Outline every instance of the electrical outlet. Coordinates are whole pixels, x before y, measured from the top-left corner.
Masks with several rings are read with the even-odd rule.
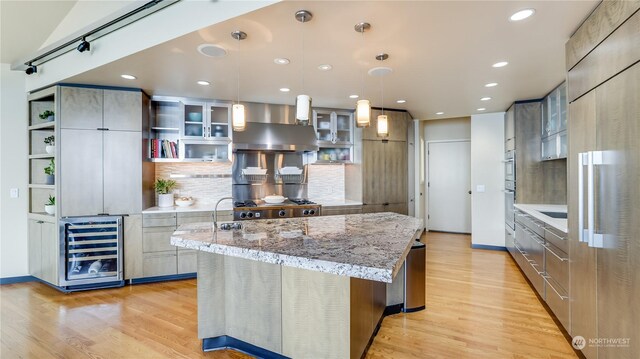
[[[10,198],[18,198],[19,196],[19,189],[17,188],[11,188],[10,191]]]

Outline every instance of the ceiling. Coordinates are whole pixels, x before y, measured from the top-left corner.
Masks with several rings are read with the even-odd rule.
[[[328,1],[282,2],[209,27],[140,52],[71,78],[64,82],[139,87],[152,95],[169,95],[233,100],[237,95],[237,66],[240,66],[240,100],[294,105],[296,94],[306,93],[312,97],[314,107],[355,108],[355,101],[348,96],[355,93],[370,100],[373,106],[381,107],[381,78],[366,75],[367,70],[382,65],[374,57],[383,52],[390,55],[383,65],[394,70],[384,78],[384,108],[408,109],[416,119],[431,119],[465,116],[480,113],[477,109],[483,107],[486,112],[505,111],[513,101],[542,97],[565,79],[564,43],[599,1]],[[217,44],[227,49],[228,54],[220,58],[205,57],[195,50],[202,43]],[[519,22],[509,22],[509,16],[524,8],[536,8],[535,16]],[[301,9],[311,10],[314,19],[303,24],[295,20],[294,13]],[[371,22],[371,30],[363,35],[354,31],[354,25],[362,21]],[[249,38],[240,42],[230,38],[233,30],[244,30]],[[290,58],[290,65],[278,65],[272,60],[279,57]],[[509,61],[509,66],[495,69],[490,65],[499,61]],[[130,81],[119,78],[124,73],[135,75],[138,79]],[[332,64],[332,71],[320,71],[317,67],[322,64]],[[196,85],[197,80],[211,81],[211,86]],[[496,81],[499,85],[488,89],[484,84]],[[279,92],[282,87],[291,88],[289,93]],[[395,103],[399,99],[407,100],[405,104]],[[481,97],[491,97],[490,101],[481,101]],[[301,53],[304,34],[304,59]]]
[[[0,63],[12,63],[37,51],[43,44],[76,4],[77,0],[53,1],[23,1],[0,0]]]

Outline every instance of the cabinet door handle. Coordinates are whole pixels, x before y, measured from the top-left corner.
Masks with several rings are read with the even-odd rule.
[[[589,246],[595,248],[604,248],[603,238],[603,234],[599,233],[596,233],[595,228],[596,219],[595,198],[595,188],[594,184],[595,170],[595,166],[603,164],[603,151],[593,151],[588,153],[590,154],[588,173],[588,197],[589,201],[588,208],[589,232]]]
[[[586,238],[588,235],[586,230],[584,227],[584,166],[586,162],[587,153],[579,153],[578,156],[578,242],[587,242]]]

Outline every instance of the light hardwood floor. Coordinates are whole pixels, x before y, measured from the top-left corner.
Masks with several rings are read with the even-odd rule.
[[[430,233],[422,239],[428,243],[427,258],[427,309],[421,312],[394,315],[386,318],[368,354],[367,358],[576,358],[572,349],[506,252],[469,249],[470,236]],[[196,280],[185,280],[69,294],[63,294],[40,283],[25,283],[0,286],[1,311],[0,358],[8,358],[247,358],[243,354],[231,351],[203,353],[197,338],[196,309]]]

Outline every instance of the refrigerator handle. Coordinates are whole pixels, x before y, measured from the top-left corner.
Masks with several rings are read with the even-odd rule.
[[[592,247],[593,242],[594,228],[594,206],[595,208],[594,199],[594,171],[593,160],[593,152],[589,151],[591,152],[587,152],[587,222],[588,234],[587,238],[589,247]]]
[[[578,156],[578,242],[587,242],[586,238],[588,237],[587,232],[584,226],[584,169],[586,153],[579,153]]]
[[[604,248],[603,238],[603,234],[596,233],[595,223],[596,223],[595,194],[595,187],[594,183],[595,173],[595,167],[603,164],[603,151],[592,151],[590,154],[590,158],[589,165],[590,163],[589,176],[590,188],[589,190],[590,202],[589,206],[590,214],[589,213],[590,229],[589,246],[595,248]]]

